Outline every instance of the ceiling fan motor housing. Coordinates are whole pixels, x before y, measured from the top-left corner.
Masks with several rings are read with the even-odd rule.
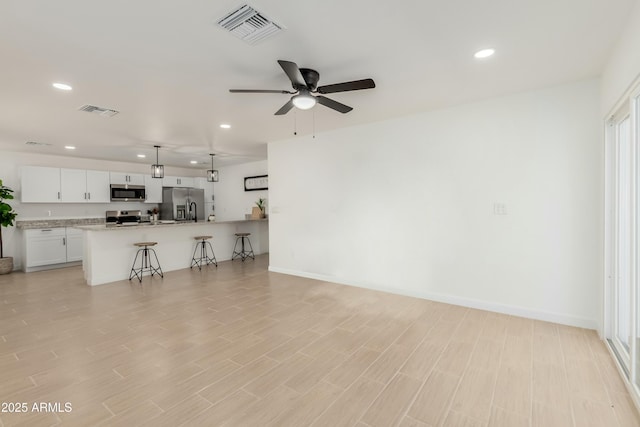
[[[310,91],[315,91],[319,80],[319,74],[316,70],[304,68],[299,68],[300,71],[304,79],[307,84],[307,86]],[[293,88],[300,91],[300,87],[295,87]]]

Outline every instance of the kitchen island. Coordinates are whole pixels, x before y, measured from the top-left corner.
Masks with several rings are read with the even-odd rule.
[[[255,255],[268,252],[268,223],[266,219],[250,220],[198,222],[152,223],[124,226],[102,225],[84,225],[74,227],[83,230],[84,247],[83,262],[84,276],[88,285],[93,286],[128,279],[137,248],[132,245],[137,242],[150,241],[158,242],[155,248],[163,272],[189,268],[196,243],[193,237],[201,235],[213,235],[211,241],[218,262],[231,259],[232,253],[236,238],[234,234],[238,232],[249,232]],[[206,268],[215,268],[213,265]]]

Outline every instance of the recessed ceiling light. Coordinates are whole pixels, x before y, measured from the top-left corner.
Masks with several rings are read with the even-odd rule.
[[[146,155],[144,154],[137,154],[137,157],[140,158],[146,158]]]
[[[231,125],[229,124],[222,124],[221,123],[220,128],[226,129],[230,129],[231,127]]]
[[[480,59],[489,57],[495,54],[495,50],[491,48],[486,48],[488,49],[483,49],[479,51],[477,51],[474,55],[475,58]]]
[[[69,85],[64,83],[57,82],[52,84],[56,89],[67,91],[71,91],[72,89],[73,88]]]
[[[64,147],[65,149],[70,150],[74,150],[77,148],[74,146],[70,146],[68,145]]]
[[[192,164],[196,164],[199,162],[195,160],[191,160],[190,163]]]

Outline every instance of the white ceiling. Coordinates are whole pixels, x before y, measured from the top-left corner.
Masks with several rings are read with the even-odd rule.
[[[249,4],[286,28],[285,32],[252,47],[216,26],[216,21],[241,4],[241,0],[106,0],[1,0],[0,13],[0,149],[46,153],[150,164],[155,158],[154,145],[161,145],[160,161],[167,165],[190,167],[189,160],[202,161],[194,167],[207,169],[212,151],[220,154],[219,165],[266,158],[266,142],[292,137],[296,126],[299,134],[316,132],[364,123],[511,93],[590,78],[598,76],[636,0],[416,0],[374,1],[356,0],[251,0]],[[273,113],[289,100],[288,94],[229,94],[229,88],[290,89],[290,82],[275,60],[282,59],[320,71],[320,85],[373,77],[376,89],[327,95],[355,109],[344,115],[321,106],[276,117]],[[85,103],[119,110],[120,114],[108,119],[76,110]],[[480,61],[473,58],[474,51],[493,46],[497,52],[494,57]],[[55,80],[71,84],[75,90],[66,93],[50,87]],[[38,141],[51,146],[27,146],[25,141]],[[219,129],[220,123],[231,123],[232,130]],[[64,144],[78,147],[73,153],[63,149]],[[146,159],[136,159],[138,152],[148,155]]]

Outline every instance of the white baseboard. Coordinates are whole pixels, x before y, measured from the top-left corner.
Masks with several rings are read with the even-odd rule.
[[[82,265],[82,261],[74,261],[72,262],[64,263],[47,265],[34,267],[28,267],[24,269],[24,272],[27,273],[42,271],[56,269],[58,269]]]
[[[471,299],[448,294],[444,294],[428,292],[419,292],[398,288],[390,288],[354,282],[330,276],[312,273],[269,266],[269,271],[273,272],[302,277],[345,285],[363,288],[424,299],[471,308],[511,315],[527,318],[583,328],[597,330],[597,320],[569,315],[504,304],[488,301]]]

